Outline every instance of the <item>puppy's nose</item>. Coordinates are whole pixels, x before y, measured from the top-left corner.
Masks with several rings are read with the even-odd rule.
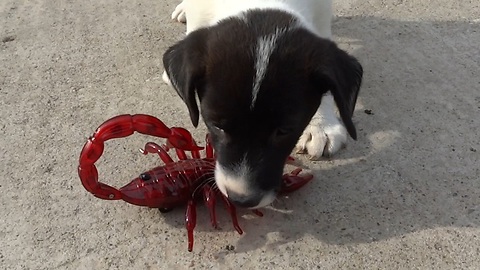
[[[227,191],[228,197],[229,200],[236,205],[240,207],[249,208],[253,207],[258,206],[263,197],[264,196],[258,195],[253,195],[247,196],[240,194],[239,194],[232,192]]]

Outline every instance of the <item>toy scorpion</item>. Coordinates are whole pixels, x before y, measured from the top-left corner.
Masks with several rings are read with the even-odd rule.
[[[206,138],[206,157],[202,158],[199,151],[205,148],[197,146],[191,134],[186,129],[177,127],[168,128],[163,122],[153,116],[139,114],[135,115],[119,115],[108,120],[98,127],[95,133],[88,139],[81,152],[79,160],[78,173],[84,188],[98,198],[108,200],[123,200],[134,205],[158,208],[163,212],[168,211],[177,206],[187,204],[185,218],[188,237],[188,250],[193,251],[193,231],[196,225],[196,204],[195,200],[198,194],[203,194],[204,201],[209,210],[212,226],[217,229],[217,223],[215,211],[215,200],[218,193],[224,203],[231,217],[234,227],[240,235],[243,232],[238,223],[235,206],[216,188],[214,181],[215,156],[208,134]],[[95,163],[103,153],[105,141],[116,138],[122,138],[132,135],[135,131],[143,134],[166,138],[168,144],[160,145],[150,142],[146,143],[142,153],[156,153],[165,164],[154,168],[141,174],[126,185],[118,189],[98,181],[98,174]],[[282,175],[283,183],[280,193],[287,193],[299,189],[314,177],[310,174],[299,176],[301,169],[297,169],[288,174]],[[174,148],[179,160],[175,162],[167,153],[170,148]],[[188,158],[185,151],[190,151],[192,158]],[[261,211],[253,210],[255,214],[262,216]]]

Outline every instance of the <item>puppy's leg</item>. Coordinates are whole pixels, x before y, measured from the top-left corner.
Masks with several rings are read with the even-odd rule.
[[[222,2],[215,0],[183,0],[174,10],[171,15],[172,19],[186,24],[186,33],[187,35],[191,32],[196,30],[202,27],[208,26],[212,24],[214,19],[215,13],[218,7]]]
[[[306,152],[310,155],[311,159],[319,159],[322,155],[327,157],[332,155],[339,151],[346,143],[347,139],[347,131],[340,119],[337,117],[336,110],[336,106],[333,97],[329,92],[323,96],[321,104],[309,124],[304,131],[297,144],[297,152]]]
[[[175,20],[182,23],[186,23],[186,7],[188,3],[185,2],[188,0],[184,0],[179,4],[177,5],[175,9],[172,13],[171,16],[172,20]],[[162,74],[162,78],[165,83],[170,86],[172,86],[171,82],[165,70]]]
[[[337,116],[337,106],[330,92],[322,96],[322,101],[320,106],[301,136],[296,147],[298,152],[302,153],[306,152],[310,155],[311,159],[317,159],[323,156],[330,156],[338,152],[346,144],[348,133],[342,121]],[[311,2],[314,12],[313,22],[316,34],[323,38],[332,39],[331,23],[333,15],[332,0],[324,0]]]
[[[172,19],[176,20],[180,22],[186,22],[186,35],[200,28],[210,26],[214,21],[214,15],[220,3],[225,1],[209,0],[183,0],[175,9],[172,14]],[[164,71],[162,75],[162,78],[165,83],[171,86],[171,81],[166,72]]]
[[[173,21],[174,20],[177,20],[178,22],[185,23],[186,21],[186,14],[185,9],[186,4],[185,1],[182,1],[175,9],[172,13],[171,17]]]

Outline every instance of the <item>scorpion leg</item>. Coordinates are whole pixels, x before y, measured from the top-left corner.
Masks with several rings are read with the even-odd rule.
[[[217,219],[216,221],[215,205],[216,199],[215,201],[216,196],[216,192],[215,191],[209,184],[203,186],[203,191],[204,201],[209,211],[210,215],[211,223],[214,228],[218,228]]]
[[[285,163],[286,164],[297,166],[300,166],[301,164],[300,162],[293,157],[292,156],[288,156]]]
[[[284,194],[292,192],[302,187],[313,179],[313,175],[312,174],[308,174],[300,175],[299,174],[302,170],[301,168],[297,168],[291,172],[283,175],[282,178],[282,184],[280,192],[280,194]]]
[[[195,149],[196,150],[191,150],[191,154],[193,159],[199,159],[201,158],[200,151]]]
[[[193,232],[196,225],[196,205],[193,198],[188,201],[187,211],[186,209],[185,219],[188,237],[188,251],[190,252],[193,250],[194,238]]]
[[[185,151],[181,150],[182,149],[175,148],[176,153],[180,161],[181,160],[186,160],[188,159],[186,154]]]
[[[243,234],[243,232],[239,225],[237,218],[237,215],[235,206],[229,201],[227,197],[226,197],[222,194],[220,194],[221,197],[224,202],[227,209],[231,216],[234,227],[237,231],[239,234]]]
[[[214,158],[214,150],[212,146],[210,135],[208,132],[205,139],[206,143],[205,150],[207,159],[208,158]]]
[[[161,147],[161,146],[157,144],[152,142],[149,142],[145,144],[144,149],[140,149],[141,153],[145,155],[149,153],[157,153],[162,161],[166,164],[172,163],[174,162],[173,160],[168,154],[164,147]]]
[[[257,209],[253,209],[252,212],[256,215],[260,217],[263,217],[263,213],[259,210]]]

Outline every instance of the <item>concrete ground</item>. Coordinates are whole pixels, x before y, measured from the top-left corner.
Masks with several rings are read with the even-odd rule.
[[[220,230],[210,228],[206,207],[199,207],[194,252],[187,252],[183,207],[164,215],[155,209],[143,208],[120,201],[106,201],[95,198],[82,187],[76,171],[79,153],[86,140],[101,122],[116,115],[142,113],[155,115],[171,126],[184,126],[193,130],[185,107],[173,91],[163,84],[161,58],[165,49],[183,36],[184,26],[170,20],[170,14],[177,3],[173,0],[32,0],[1,0],[0,5],[0,217],[0,268],[5,269],[236,269],[282,269],[480,269],[480,48],[480,2],[476,0],[377,0],[337,1],[333,32],[340,46],[359,58],[365,69],[364,82],[354,119],[359,133],[358,141],[353,141],[333,159],[311,162],[297,155],[317,176],[307,187],[286,198],[280,198],[258,218],[241,209],[240,222],[245,234],[240,236],[234,230],[223,207],[218,207]],[[119,187],[142,171],[158,164],[157,157],[140,155],[137,150],[153,137],[137,135],[125,139],[109,141],[102,159],[98,163],[101,181]],[[193,132],[200,141],[206,132],[203,126]]]

